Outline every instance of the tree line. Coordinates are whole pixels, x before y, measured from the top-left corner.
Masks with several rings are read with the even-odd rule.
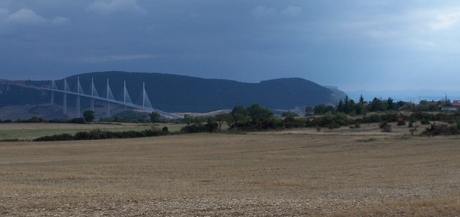
[[[306,107],[305,111],[307,115],[310,114],[321,115],[325,114],[329,112],[334,113],[343,113],[349,115],[361,115],[372,112],[378,112],[397,111],[402,110],[409,111],[413,112],[440,111],[442,107],[448,106],[452,106],[451,102],[447,100],[443,101],[433,101],[421,100],[418,105],[410,102],[399,101],[395,102],[391,97],[385,100],[380,99],[375,97],[372,101],[364,101],[362,94],[357,102],[351,99],[347,96],[342,100],[340,100],[336,106],[330,105],[320,104],[313,107],[309,106]]]

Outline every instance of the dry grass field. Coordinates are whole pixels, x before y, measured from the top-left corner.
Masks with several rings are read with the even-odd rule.
[[[0,216],[6,216],[460,216],[460,140],[456,137],[432,137],[406,136],[407,128],[397,128],[393,133],[382,133],[373,126],[357,131],[343,128],[338,130],[317,132],[313,129],[245,134],[195,134],[133,139],[57,142],[0,142]]]

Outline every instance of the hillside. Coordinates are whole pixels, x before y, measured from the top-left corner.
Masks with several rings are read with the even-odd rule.
[[[111,71],[113,72],[98,72],[81,74],[68,77],[67,81],[72,91],[76,91],[77,78],[79,77],[81,85],[85,93],[90,93],[91,79],[94,79],[94,83],[100,96],[106,96],[106,84],[108,79],[114,96],[118,101],[123,99],[123,82],[126,81],[127,89],[132,100],[136,104],[141,104],[142,85],[144,81],[147,94],[154,108],[170,112],[207,112],[222,109],[230,109],[237,105],[247,106],[256,103],[271,109],[290,109],[323,103],[333,103],[337,101],[333,92],[329,89],[307,80],[298,78],[285,78],[263,81],[259,83],[246,83],[228,80],[216,79],[206,79],[188,76],[154,73],[132,73]],[[50,88],[51,81],[2,81],[0,85],[0,107],[11,105],[41,104],[50,102],[50,93],[40,89],[44,87]],[[63,79],[55,81],[59,89],[63,89]],[[62,103],[61,94],[56,94],[56,103]],[[73,103],[74,97],[68,97],[69,104]],[[82,102],[83,107],[89,102]]]

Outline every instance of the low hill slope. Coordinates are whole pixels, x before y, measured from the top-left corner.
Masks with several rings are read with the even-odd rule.
[[[109,72],[95,72],[76,75],[66,78],[68,85],[72,91],[76,91],[78,78],[85,93],[91,93],[91,80],[93,80],[98,92],[99,96],[107,96],[107,90],[106,85],[108,80],[115,99],[123,101],[123,84],[126,80],[126,86],[133,103],[142,104],[142,85],[145,81],[145,89],[154,108],[170,112],[207,112],[222,109],[230,109],[237,105],[247,106],[256,103],[271,109],[290,109],[323,103],[327,104],[336,102],[337,100],[333,92],[329,89],[307,80],[299,78],[284,78],[265,81],[258,83],[248,83],[219,79],[206,79],[187,76],[156,73],[135,73],[113,71]],[[12,82],[4,82],[0,84],[0,106],[43,103],[49,102],[50,93],[39,89],[43,87],[50,87],[51,81],[24,81],[16,84]],[[64,79],[54,81],[60,90],[64,88]],[[56,94],[56,103],[61,103],[62,97]],[[68,102],[72,103],[73,97],[69,97]]]
[[[88,93],[92,78],[101,96],[106,96],[105,86],[108,78],[115,98],[122,99],[123,87],[123,82],[126,81],[126,85],[133,102],[140,104],[141,100],[142,83],[145,82],[146,91],[153,106],[158,109],[173,112],[206,112],[214,110],[233,108],[236,104],[246,106],[256,103],[268,108],[277,109],[291,109],[297,106],[315,105],[321,103],[330,103],[334,101],[334,96],[332,91],[308,80],[297,78],[286,78],[264,81],[257,83],[246,83],[228,80],[216,79],[208,79],[186,76],[155,73],[100,72],[98,73],[90,73],[77,75],[67,78],[68,84],[75,84],[78,76],[81,83],[86,85]]]

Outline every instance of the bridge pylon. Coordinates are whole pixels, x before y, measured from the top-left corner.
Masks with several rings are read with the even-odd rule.
[[[81,97],[85,97],[91,99],[91,110],[95,111],[95,100],[99,100],[107,103],[106,117],[110,117],[111,108],[110,105],[113,104],[123,105],[125,108],[125,110],[129,107],[151,112],[157,112],[167,117],[172,118],[180,118],[182,117],[172,114],[153,108],[145,89],[145,82],[143,82],[142,89],[142,105],[135,104],[132,102],[126,87],[126,81],[124,81],[123,92],[123,100],[116,100],[114,97],[110,87],[109,79],[107,79],[106,87],[107,91],[106,96],[102,97],[99,96],[92,77],[91,82],[91,94],[85,94],[82,87],[78,76],[77,79],[77,85],[76,92],[71,91],[65,77],[63,83],[63,90],[60,90],[53,79],[51,83],[51,88],[43,88],[44,90],[51,91],[51,104],[55,103],[54,96],[55,98],[55,92],[62,93],[63,95],[63,114],[67,115],[68,111],[67,99],[67,95],[76,95],[76,118],[81,117]]]

